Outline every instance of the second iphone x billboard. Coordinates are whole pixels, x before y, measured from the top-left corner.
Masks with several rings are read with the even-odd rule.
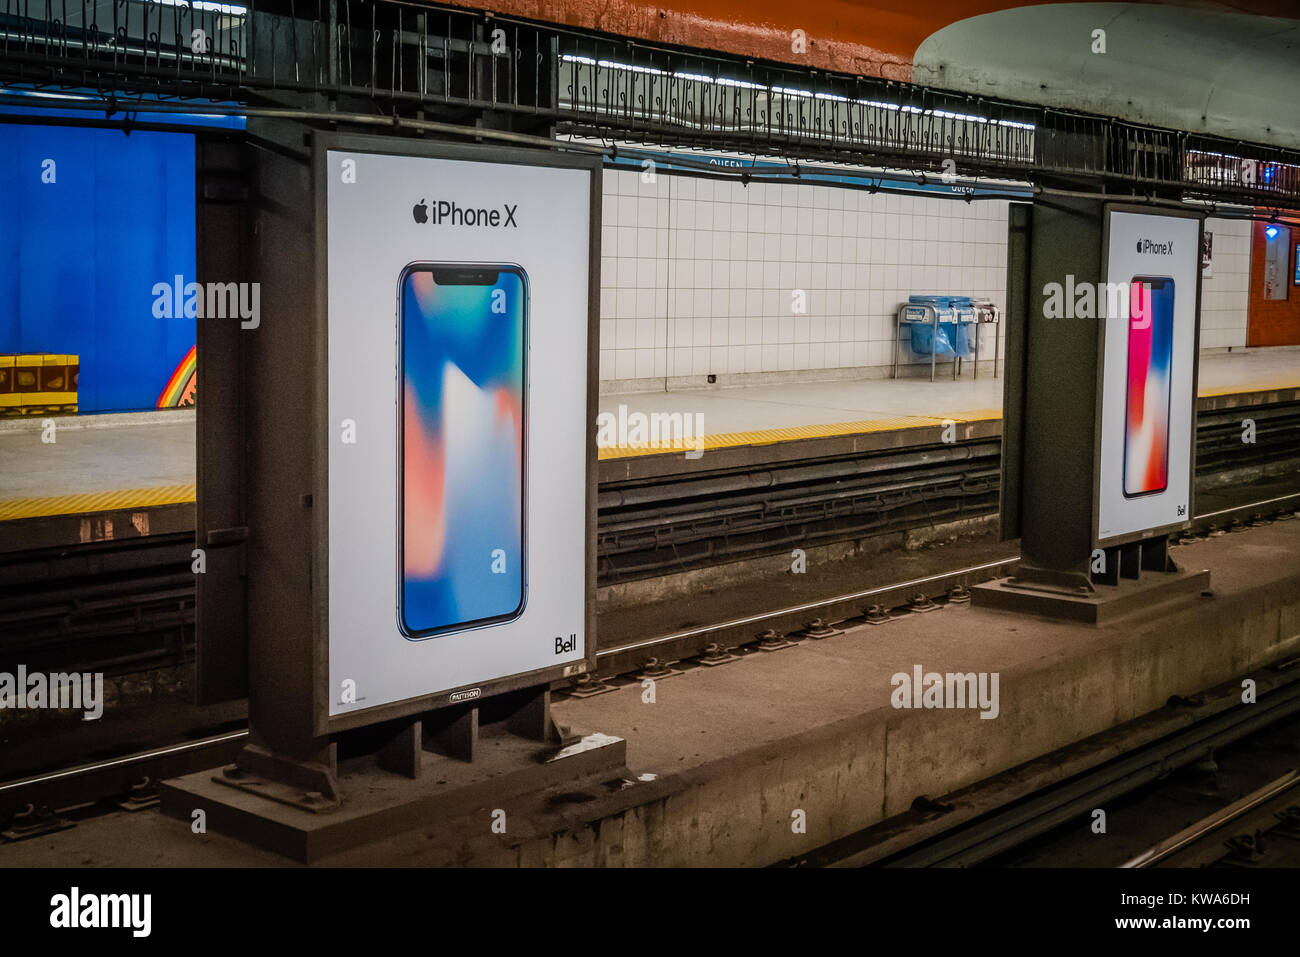
[[[1196,216],[1110,211],[1107,223],[1106,278],[1108,311],[1105,316],[1099,415],[1100,467],[1097,485],[1098,544],[1112,544],[1188,524],[1191,518],[1201,223]]]
[[[533,675],[540,681],[581,670],[588,654],[590,408],[591,230],[594,166],[551,157],[452,148],[416,156],[339,147],[324,149],[328,335],[328,641],[330,716],[419,699],[461,689],[457,699],[476,696],[483,685],[512,676]]]

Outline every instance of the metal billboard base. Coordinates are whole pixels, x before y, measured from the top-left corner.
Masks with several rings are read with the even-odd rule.
[[[1014,576],[976,585],[971,588],[972,603],[977,606],[1065,620],[1099,625],[1135,611],[1177,601],[1181,603],[1195,601],[1211,587],[1209,570],[1155,572],[1136,578],[1117,578],[1113,584],[1084,585],[1035,580],[1032,569],[1021,566]]]
[[[215,831],[305,863],[395,837],[416,828],[438,828],[439,824],[482,812],[482,833],[492,834],[497,812],[506,829],[509,814],[526,796],[587,779],[594,785],[627,777],[625,739],[601,734],[577,735],[552,723],[549,713],[549,688],[529,689],[514,702],[518,706],[500,720],[481,726],[478,706],[357,730],[358,738],[350,742],[344,733],[335,748],[362,747],[362,752],[338,758],[332,767],[311,768],[290,762],[255,744],[247,747],[233,766],[191,774],[161,784],[161,809],[165,815],[194,825],[200,810],[206,831]]]

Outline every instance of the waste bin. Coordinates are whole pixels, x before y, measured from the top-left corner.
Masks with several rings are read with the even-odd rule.
[[[940,357],[954,357],[957,353],[952,343],[957,339],[957,323],[939,322],[937,326],[927,323],[913,321],[911,325],[910,346],[915,354],[928,357],[933,353]]]
[[[961,359],[976,357],[975,328],[978,313],[971,297],[939,294],[914,294],[898,309],[897,320],[899,325],[907,324],[908,333],[905,339],[914,355],[930,359],[932,381],[935,361],[939,358],[954,360],[953,374],[956,378]],[[897,375],[897,336],[895,337],[894,375]]]

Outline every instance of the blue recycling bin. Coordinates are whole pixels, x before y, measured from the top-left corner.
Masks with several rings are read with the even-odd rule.
[[[968,296],[933,294],[913,294],[897,309],[891,375],[896,377],[899,361],[899,348],[909,345],[912,355],[929,361],[931,382],[934,378],[936,361],[940,358],[953,361],[953,379],[957,378],[963,360],[972,360],[976,378],[979,370],[978,341],[982,332],[978,324],[982,321],[993,324],[992,332],[994,373],[997,377],[1000,313],[990,300],[976,300]]]
[[[942,295],[936,294],[911,294],[909,298],[909,304],[922,306],[927,305],[932,306],[941,313],[959,309],[970,309],[972,305],[971,297],[965,296]]]
[[[921,356],[929,356],[933,353],[941,357],[953,357],[957,354],[953,344],[957,336],[958,323],[940,321],[937,330],[929,323],[911,323],[911,348],[914,353]]]
[[[976,359],[976,323],[972,321],[963,321],[957,324],[956,347],[955,345],[956,354],[965,359]]]
[[[953,377],[956,378],[962,359],[977,359],[976,338],[977,309],[974,300],[968,296],[936,294],[912,294],[900,308],[897,315],[897,325],[905,325],[909,330],[903,341],[907,342],[913,355],[930,360],[932,381],[934,376],[934,362],[940,358],[953,361]],[[896,337],[893,374],[897,375],[898,341]]]

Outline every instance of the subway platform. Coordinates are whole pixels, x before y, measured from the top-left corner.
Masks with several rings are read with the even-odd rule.
[[[984,373],[977,379],[872,378],[601,395],[598,410],[613,427],[599,452],[601,481],[795,459],[804,457],[932,443],[947,420],[959,425],[961,439],[999,435],[1003,380]],[[40,420],[0,421],[0,551],[89,542],[193,527],[195,467],[194,411],[171,411],[57,418],[57,442],[42,444]],[[1300,348],[1272,348],[1201,356],[1199,388],[1202,411],[1230,406],[1291,401],[1300,393]],[[704,437],[646,445],[617,425],[639,415],[677,415],[702,425]],[[697,459],[682,456],[688,449],[709,453]]]
[[[55,417],[53,433],[47,430],[44,419],[0,419],[0,553],[170,533],[194,528],[195,474],[195,413],[192,408],[147,412]]]
[[[981,377],[975,378],[968,373],[956,380],[941,376],[932,382],[913,377],[849,379],[740,387],[602,394],[599,411],[617,416],[620,404],[630,413],[700,414],[705,427],[705,450],[796,440],[898,430],[937,425],[948,419],[961,423],[1001,419],[1004,380],[991,376],[983,359]],[[1300,348],[1276,348],[1201,355],[1199,367],[1199,395],[1204,398],[1295,390],[1300,387]],[[638,448],[602,448],[601,460],[638,455]]]

